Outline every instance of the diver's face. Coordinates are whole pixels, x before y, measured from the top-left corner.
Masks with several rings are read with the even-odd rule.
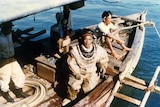
[[[89,35],[87,35],[83,37],[84,41],[83,39],[84,46],[87,48],[90,48],[91,44],[92,46],[93,41],[93,37]]]

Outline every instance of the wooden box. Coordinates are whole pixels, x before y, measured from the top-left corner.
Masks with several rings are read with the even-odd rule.
[[[55,69],[54,68],[39,62],[37,62],[37,72],[38,76],[42,78],[47,80],[48,81],[52,83],[55,81]]]

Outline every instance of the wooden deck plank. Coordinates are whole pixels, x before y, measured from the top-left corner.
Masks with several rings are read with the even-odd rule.
[[[110,91],[108,90],[110,90],[114,87],[113,86],[114,83],[110,81],[105,80],[107,81],[105,81],[99,85],[90,93],[84,98],[73,106],[74,107],[87,107],[92,105],[97,102],[94,101],[96,101],[99,100],[97,101],[102,100],[100,99],[107,96],[103,96]],[[100,102],[103,103],[105,102]]]
[[[112,91],[113,90],[108,91],[103,97],[104,98],[102,98],[95,103],[92,107],[105,107],[105,104],[110,95]]]
[[[113,80],[108,86],[101,94],[95,101],[94,99],[94,103],[93,101],[92,106],[100,105],[104,105],[107,100],[109,97],[112,90],[111,89],[113,88],[114,84]]]

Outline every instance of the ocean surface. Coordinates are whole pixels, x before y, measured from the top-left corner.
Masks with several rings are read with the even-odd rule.
[[[113,3],[106,2],[102,0],[87,0],[85,1],[85,5],[83,8],[76,10],[71,10],[73,25],[73,29],[81,28],[90,25],[99,23],[101,20],[101,15],[104,10],[109,10],[113,12],[115,14],[120,16],[127,15],[143,11],[144,10],[148,10],[147,18],[148,22],[151,18],[154,23],[159,31],[160,31],[160,13],[159,15],[160,9],[160,2],[157,1],[159,0],[107,0]],[[148,82],[150,82],[151,79],[156,69],[156,67],[160,65],[160,38],[153,27],[146,27],[145,39],[142,53],[138,64],[133,74],[137,77],[141,78]],[[32,27],[34,27],[34,31],[32,33],[45,29],[47,30],[46,34],[40,36],[33,39],[33,41],[35,41],[39,39],[45,38],[49,36],[50,28],[50,26],[56,23],[55,18],[55,13],[62,10],[63,9],[59,7],[54,9],[36,14],[13,22],[15,26],[14,25],[14,29],[20,28],[21,29],[26,29]],[[160,95],[153,93],[152,92],[145,107],[160,107]],[[129,95],[131,95],[135,97],[136,98],[141,99],[143,95],[142,91],[136,90],[132,89],[134,88],[126,88],[122,90],[122,91]],[[124,101],[118,100],[120,99],[115,99],[111,107],[138,107],[136,106],[128,103]],[[160,81],[160,76],[158,76],[158,80]],[[116,4],[112,2],[117,1]],[[160,85],[160,82],[157,84]]]

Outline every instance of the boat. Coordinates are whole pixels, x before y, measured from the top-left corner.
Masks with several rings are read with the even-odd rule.
[[[107,52],[109,57],[109,61],[106,76],[107,79],[102,80],[97,86],[97,87],[88,93],[79,97],[75,100],[69,103],[64,107],[109,107],[112,103],[113,99],[116,97],[142,107],[144,107],[149,96],[150,92],[160,92],[160,87],[156,85],[156,81],[160,68],[158,67],[150,83],[149,84],[145,81],[132,75],[140,58],[143,46],[145,34],[145,25],[153,25],[153,22],[146,20],[147,11],[145,9],[144,11],[137,13],[125,16],[119,16],[113,15],[112,21],[120,28],[120,37],[125,41],[125,45],[133,49],[132,51],[126,52],[122,51],[122,48],[113,41],[112,43],[117,53],[123,55],[122,59],[118,60],[110,55],[110,51],[104,43],[104,36],[100,32],[96,31],[97,24],[85,27],[90,29],[94,31],[96,37],[95,42],[101,45]],[[65,58],[68,51],[63,51],[68,49],[68,47],[74,45],[78,43],[78,35],[82,28],[75,30],[75,34],[73,37],[65,39],[62,47],[61,57],[56,56],[57,52],[51,51],[50,37],[35,42],[31,42],[30,39],[45,33],[45,31],[43,30],[34,34],[27,33],[33,30],[33,28],[30,28],[23,31],[19,30],[21,34],[27,34],[30,36],[23,39],[20,36],[20,42],[21,46],[15,48],[17,54],[15,56],[23,67],[24,71],[26,75],[26,81],[25,86],[23,90],[31,95],[24,99],[19,99],[14,96],[12,92],[10,93],[16,102],[11,104],[6,102],[1,96],[0,99],[0,106],[9,107],[56,107],[62,107],[62,99],[56,92],[53,88],[57,83],[56,79],[57,67],[56,63],[60,60],[60,68],[65,69],[64,65],[65,61],[60,59]],[[58,2],[52,1],[46,1],[42,0],[41,2],[38,1],[39,5],[37,5],[37,2],[30,1],[26,3],[31,3],[34,8],[30,8],[31,10],[22,9],[22,11],[17,10],[15,15],[10,14],[6,11],[6,17],[0,17],[0,22],[11,21],[18,20],[27,16],[31,15],[47,10],[60,6],[65,6],[72,3],[73,9],[79,8],[84,5],[84,1],[78,0],[59,0]],[[127,85],[146,92],[142,100],[139,100],[120,93],[120,89],[125,85]],[[27,2],[16,0],[20,2],[20,8]],[[48,56],[48,54],[53,52],[55,56]],[[83,3],[77,7],[73,7],[78,3]],[[11,1],[5,1],[4,3],[12,4]],[[110,79],[111,76],[115,79]],[[13,8],[15,7],[11,5]],[[37,7],[40,6],[40,8]]]

